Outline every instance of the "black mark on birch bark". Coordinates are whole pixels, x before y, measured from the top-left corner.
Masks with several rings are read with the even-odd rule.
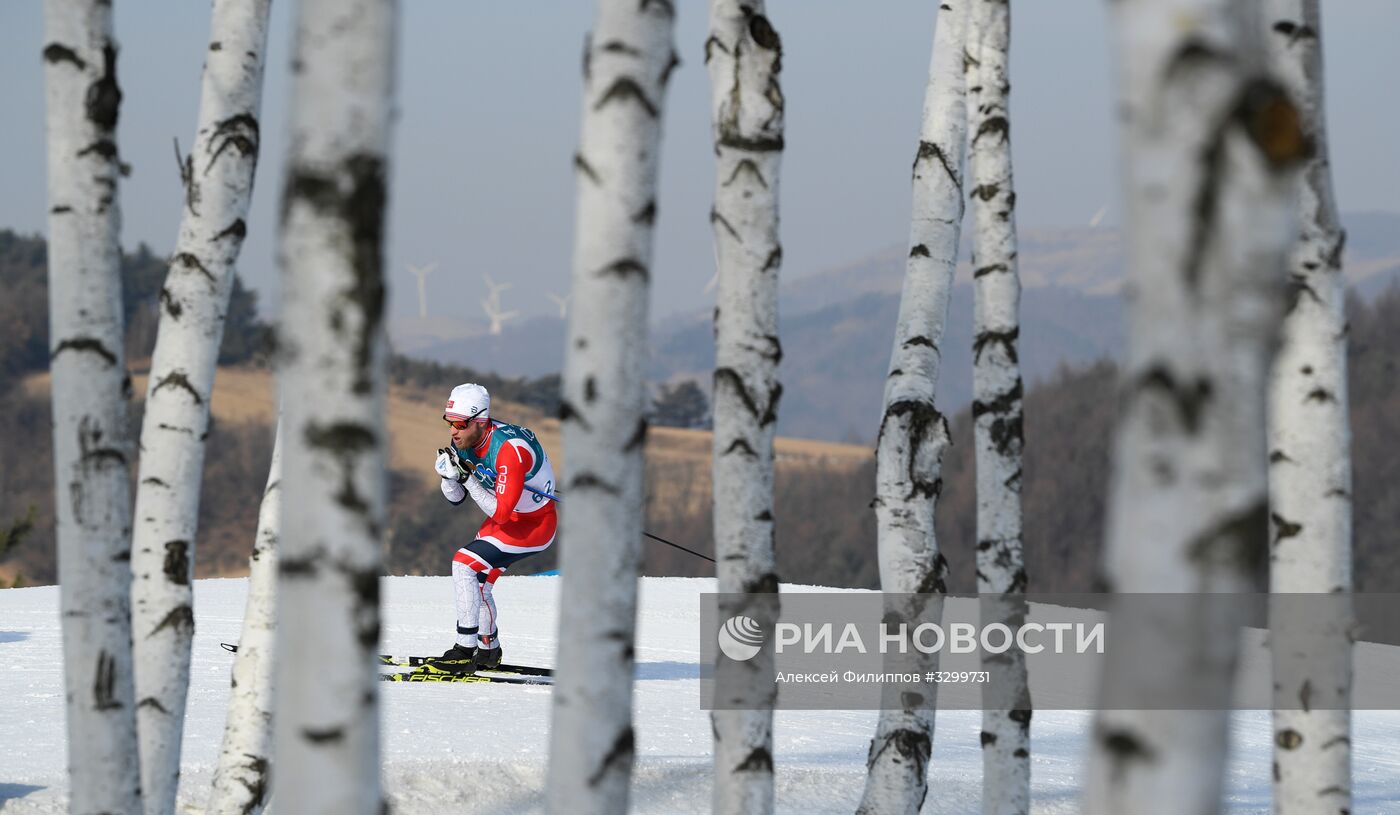
[[[247,229],[245,221],[240,217],[226,228],[215,235],[213,240],[220,240],[227,237],[231,237],[239,241],[243,240],[247,234]]]
[[[87,118],[101,131],[113,131],[117,124],[122,95],[116,79],[116,60],[117,52],[114,46],[109,42],[103,46],[103,74],[88,88],[85,101]]]
[[[749,173],[762,188],[768,189],[769,186],[764,178],[755,161],[748,158],[743,158],[738,161],[735,166],[728,179],[723,182],[721,186],[728,187],[736,181],[741,171],[747,170]]]
[[[115,697],[116,666],[114,656],[102,649],[98,654],[94,682],[94,705],[96,710],[101,711],[119,709],[123,706]]]
[[[946,557],[940,552],[935,555],[932,567],[925,575],[916,588],[916,593],[923,594],[947,594],[946,579],[949,569]],[[935,498],[941,491],[942,479],[937,479],[934,485],[933,494]]]
[[[1019,336],[1019,325],[1006,331],[983,331],[978,333],[974,341],[974,361],[980,361],[984,350],[994,345],[1002,346],[1004,354],[1013,365],[1018,363],[1017,343]]]
[[[769,254],[759,272],[766,272],[777,269],[780,267],[783,256],[783,250],[781,246],[776,246]]]
[[[673,50],[670,54],[667,63],[663,68],[659,79],[659,83],[663,88],[667,86],[672,75],[675,69],[681,65],[681,61],[679,55]]]
[[[1303,738],[1302,734],[1295,730],[1290,728],[1286,728],[1276,733],[1275,742],[1280,749],[1293,751],[1303,743]]]
[[[203,404],[203,398],[189,380],[187,375],[183,372],[174,372],[164,376],[152,390],[152,394],[168,387],[178,389],[183,389],[189,393],[195,404]]]
[[[599,177],[596,172],[592,167],[580,153],[575,153],[573,162],[576,169],[584,174],[590,181],[596,185],[601,183]]]
[[[344,729],[339,727],[323,729],[303,728],[302,733],[305,740],[313,744],[322,745],[320,744],[336,743],[342,741],[345,736]]]
[[[64,62],[69,62],[79,70],[86,70],[86,62],[78,56],[74,50],[53,42],[44,48],[42,54],[45,61],[51,64],[56,64]]]
[[[634,258],[623,258],[612,263],[595,272],[595,276],[602,277],[613,275],[624,279],[629,275],[636,275],[646,281],[649,277],[649,270],[642,262]]]
[[[1115,783],[1119,782],[1127,771],[1129,764],[1134,762],[1147,763],[1156,763],[1156,753],[1135,734],[1123,729],[1102,730],[1099,734],[1099,742],[1109,758],[1112,776]]]
[[[260,142],[260,131],[258,119],[249,113],[241,113],[223,120],[217,123],[211,138],[218,143],[204,171],[205,176],[211,171],[214,164],[226,150],[234,150],[244,157],[250,158],[256,168]]]
[[[269,767],[267,758],[250,754],[243,754],[246,759],[241,765],[244,772],[248,777],[237,777],[238,782],[248,791],[249,800],[243,806],[242,815],[249,815],[261,809],[261,805],[265,801],[268,785],[268,775]]]
[[[745,439],[739,438],[732,441],[725,449],[721,455],[728,455],[735,452],[741,453],[752,459],[757,459],[757,454]]]
[[[736,242],[742,243],[741,237],[731,224],[719,213],[717,209],[712,208],[710,215],[710,220],[712,224],[718,224],[723,227]]]
[[[1009,121],[1005,115],[995,115],[987,118],[980,124],[976,133],[969,143],[975,145],[984,135],[999,136],[1003,142],[1009,141]]]
[[[579,411],[567,400],[562,400],[557,413],[557,417],[561,422],[576,421],[585,429],[591,429],[590,425]]]
[[[782,135],[760,136],[747,137],[726,128],[721,133],[716,143],[717,145],[734,149],[755,152],[775,152],[784,150],[785,143]]]
[[[189,553],[191,546],[190,542],[186,540],[171,540],[164,545],[165,551],[163,566],[163,572],[170,583],[178,585],[190,585],[190,564]]]
[[[137,704],[137,709],[154,709],[165,715],[169,715],[169,711],[164,706],[156,697],[146,697]]]
[[[341,489],[334,497],[338,504],[347,510],[359,515],[373,536],[378,534],[378,523],[372,516],[370,504],[357,490],[354,480],[356,461],[375,447],[377,438],[370,429],[360,424],[351,422],[339,422],[328,425],[310,422],[306,425],[305,439],[307,446],[336,458],[341,470]]]
[[[111,365],[117,365],[117,357],[103,342],[95,338],[83,337],[76,337],[59,342],[50,356],[51,362],[65,351],[88,352],[96,354],[102,358]]]
[[[634,750],[634,734],[632,728],[628,726],[618,733],[611,748],[602,758],[593,774],[586,780],[589,787],[597,786],[610,771],[629,768],[631,764]]]
[[[937,476],[941,463],[942,453],[950,437],[947,420],[931,402],[909,399],[892,402],[886,409],[877,438],[877,448],[885,433],[894,422],[901,420],[907,423],[908,451],[906,456],[908,492],[904,498],[913,499],[919,496],[932,499],[937,497],[941,491],[941,480]],[[918,454],[928,445],[933,445],[934,453],[926,468],[920,468],[919,463],[927,458]]]
[[[718,37],[710,34],[704,45],[704,64],[708,65],[712,57],[712,49],[717,49],[722,52],[727,54],[731,52]]]
[[[780,383],[774,383],[765,407],[761,407],[746,386],[740,374],[732,368],[724,367],[715,369],[714,378],[714,386],[717,391],[723,383],[732,389],[744,405],[746,410],[756,419],[761,427],[776,421],[776,411],[783,389]]]
[[[751,751],[745,759],[734,768],[734,772],[758,772],[773,773],[773,761],[770,751],[762,747],[757,747]]]
[[[1317,33],[1313,28],[1305,24],[1297,24],[1287,20],[1282,20],[1275,23],[1272,27],[1273,31],[1287,37],[1289,45],[1295,44],[1301,40],[1317,38]]]
[[[644,418],[639,419],[632,435],[624,446],[623,451],[628,452],[642,448],[646,438],[648,430],[648,421]]]
[[[1309,284],[1305,275],[1292,274],[1289,279],[1286,291],[1286,313],[1291,314],[1295,311],[1304,295],[1308,296],[1313,302],[1319,306],[1323,305],[1321,298]]]
[[[216,284],[217,282],[214,276],[202,262],[198,257],[191,253],[186,252],[175,255],[172,259],[172,263],[190,269],[197,271],[203,275],[211,284]]]
[[[1138,392],[1160,391],[1174,406],[1186,432],[1194,436],[1199,430],[1204,409],[1213,396],[1213,387],[1209,379],[1200,376],[1192,383],[1178,383],[1170,370],[1164,366],[1158,365],[1147,370],[1139,379],[1137,386]]]
[[[1294,537],[1300,534],[1303,528],[1301,524],[1291,522],[1284,518],[1276,512],[1269,514],[1273,524],[1275,532],[1273,542],[1274,547],[1279,545],[1283,540]]]
[[[618,54],[633,57],[641,57],[643,52],[639,49],[619,40],[611,40],[601,45],[599,50],[607,53]]]
[[[1241,576],[1262,581],[1268,562],[1268,529],[1269,515],[1266,502],[1261,501],[1252,506],[1220,520],[1211,528],[1200,534],[1187,547],[1187,558],[1204,573],[1224,569]]]
[[[358,394],[368,394],[372,388],[370,361],[384,306],[384,288],[382,276],[383,217],[387,198],[383,157],[362,153],[348,156],[337,169],[328,174],[297,167],[289,175],[283,200],[282,219],[284,223],[292,206],[300,201],[321,215],[341,220],[349,234],[349,242],[338,249],[350,263],[353,278],[340,297],[361,312],[363,318],[356,336],[349,338],[355,349],[355,378],[351,388]]]
[[[616,79],[592,107],[594,111],[600,110],[609,103],[615,101],[635,100],[650,118],[656,119],[659,115],[659,111],[657,107],[647,96],[645,91],[638,82],[630,77],[623,76]]]
[[[175,297],[168,288],[163,287],[159,295],[159,301],[169,315],[174,320],[179,320],[183,313],[183,306]]]
[[[195,622],[192,609],[189,604],[183,604],[172,609],[151,632],[148,636],[154,636],[167,628],[171,628],[178,632],[183,632],[187,634],[192,634],[195,628]]]
[[[585,471],[578,474],[569,481],[570,490],[597,489],[614,496],[620,495],[620,489],[616,486],[605,481],[595,473]]]
[[[910,766],[910,774],[923,779],[931,750],[931,739],[927,732],[906,728],[902,728],[891,733],[885,738],[878,749],[872,752],[867,764],[872,767],[887,750],[893,749],[902,761]]]
[[[959,175],[950,162],[947,156],[939,145],[933,142],[920,141],[913,164],[913,170],[916,174],[920,162],[931,158],[937,160],[952,183],[961,193],[962,187],[962,181]]]

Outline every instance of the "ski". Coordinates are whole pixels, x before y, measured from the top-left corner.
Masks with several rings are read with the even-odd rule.
[[[380,681],[395,682],[485,683],[497,683],[531,685],[550,687],[553,683],[548,677],[512,675],[499,675],[495,673],[455,674],[428,666],[424,666],[412,671],[383,673],[379,675]]]
[[[381,653],[378,657],[381,665],[390,666],[419,668],[430,662],[440,662],[444,664],[454,664],[454,662],[445,662],[436,657],[420,656],[395,656]],[[504,663],[490,670],[497,673],[510,673],[524,676],[547,677],[553,677],[553,669]],[[230,652],[236,653],[238,649],[237,645],[229,643],[221,643],[221,647]]]

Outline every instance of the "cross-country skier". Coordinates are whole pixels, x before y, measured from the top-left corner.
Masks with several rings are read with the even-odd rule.
[[[554,476],[549,458],[531,430],[489,418],[490,397],[484,386],[468,383],[454,387],[444,409],[444,419],[450,425],[451,445],[441,450],[435,464],[445,498],[457,506],[469,495],[487,516],[470,543],[456,551],[452,567],[457,616],[455,645],[430,665],[459,673],[499,666],[502,653],[497,627],[497,609],[492,590],[497,579],[509,567],[524,558],[546,550],[554,541],[557,525],[555,502],[539,494],[554,494]]]

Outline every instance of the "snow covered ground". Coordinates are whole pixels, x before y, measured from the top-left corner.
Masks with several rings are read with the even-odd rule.
[[[395,811],[410,812],[431,804],[433,811],[517,814],[540,811],[545,780],[551,689],[519,686],[382,684],[384,784]],[[634,811],[646,813],[709,812],[710,738],[709,714],[699,708],[698,594],[714,589],[711,579],[647,578],[642,583],[635,706],[637,757],[632,798]],[[57,588],[0,590],[0,813],[60,813],[66,810],[65,743]],[[872,711],[789,711],[776,714],[777,810],[804,814],[854,811],[862,789],[865,757],[876,716]],[[221,740],[232,657],[217,645],[237,638],[243,610],[246,580],[198,580],[195,591],[197,629],[181,791],[182,811],[201,812]],[[447,577],[394,577],[384,581],[384,650],[397,654],[439,653],[449,645],[453,628],[451,583]],[[1075,813],[1089,714],[1073,711],[1037,711],[1033,724],[1033,813]],[[980,714],[972,710],[939,713],[926,813],[974,813],[980,811]],[[558,577],[507,577],[496,587],[507,659],[523,663],[552,665],[557,627]],[[1400,712],[1362,712],[1355,717],[1356,813],[1400,813]],[[1231,813],[1269,811],[1270,730],[1267,712],[1245,712],[1237,715],[1229,774]],[[808,587],[784,587],[784,591],[814,591]]]

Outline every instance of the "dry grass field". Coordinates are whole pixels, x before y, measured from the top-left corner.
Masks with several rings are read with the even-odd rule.
[[[421,475],[425,482],[434,485],[438,479],[432,469],[435,451],[449,442],[443,427],[440,405],[445,395],[393,385],[387,399],[387,423],[391,442],[390,465],[393,469]],[[271,425],[275,417],[275,385],[272,373],[264,369],[229,367],[218,370],[211,405],[215,422],[232,424],[253,423]],[[645,449],[649,461],[671,469],[684,469],[708,487],[712,437],[709,431],[652,426]],[[873,455],[871,450],[862,446],[806,439],[779,438],[776,443],[777,468],[810,469],[840,473],[856,469]],[[491,412],[497,419],[527,426],[538,435],[560,476],[566,469],[558,419],[543,416],[538,410],[495,400]],[[30,395],[47,396],[50,380],[47,373],[30,377],[24,384]],[[136,401],[144,399],[148,381],[145,371],[137,371],[132,378]]]

